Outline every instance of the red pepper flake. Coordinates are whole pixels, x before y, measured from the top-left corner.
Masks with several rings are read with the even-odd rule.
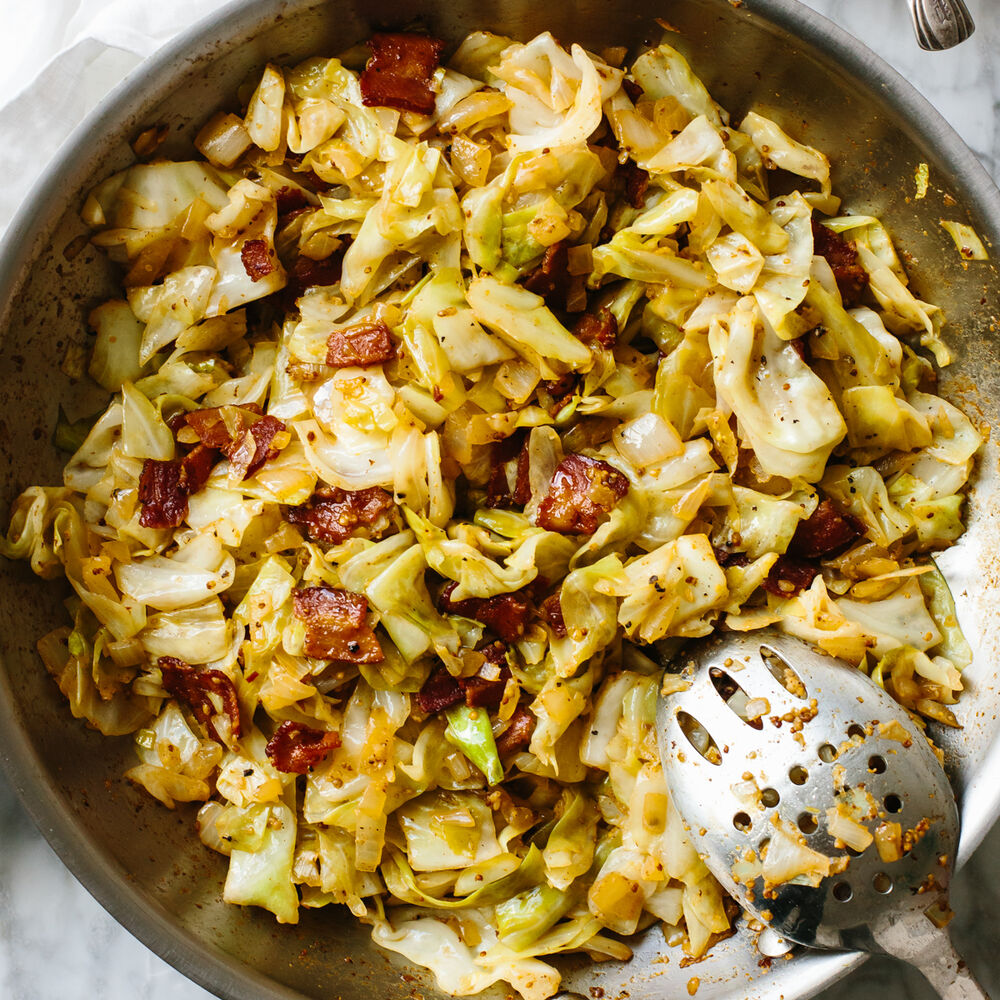
[[[333,331],[328,338],[326,364],[333,366],[351,366],[366,367],[384,363],[395,357],[395,345],[388,327],[382,320],[372,321]]]
[[[618,334],[618,325],[615,315],[606,307],[602,307],[597,314],[591,313],[585,313],[576,323],[572,332],[580,341],[586,344],[598,344],[604,348],[611,348],[615,345]]]
[[[568,635],[562,611],[559,592],[551,595],[543,600],[539,607],[539,613],[541,617],[549,626],[556,637],[564,638]]]
[[[382,106],[423,114],[433,114],[435,107],[435,95],[431,84],[445,46],[444,41],[424,35],[408,33],[376,33],[368,42],[372,54],[360,78],[362,101],[365,106]]]
[[[256,282],[274,271],[275,267],[273,257],[273,252],[265,241],[260,239],[251,239],[245,241],[241,249],[241,258],[245,271],[252,281]]]
[[[326,758],[331,751],[341,746],[341,739],[339,733],[330,731],[321,731],[294,721],[287,720],[281,723],[265,747],[265,752],[277,770],[286,773],[305,774],[311,771]]]
[[[380,663],[385,658],[378,640],[367,621],[368,602],[364,595],[328,586],[317,586],[293,590],[293,613],[306,625],[306,636],[303,648],[307,655],[323,659],[340,660],[352,663]]]
[[[526,624],[531,612],[531,602],[527,593],[523,590],[512,593],[506,593],[487,598],[469,598],[457,601],[451,600],[451,595],[458,585],[453,582],[447,585],[441,594],[440,607],[446,613],[473,619],[482,623],[491,629],[506,642],[513,642],[523,636]]]
[[[218,669],[198,670],[182,660],[162,655],[158,660],[164,689],[172,696],[187,703],[198,720],[207,726],[214,739],[223,742],[213,721],[217,716],[226,715],[229,719],[229,731],[234,740],[242,734],[238,697],[232,681],[227,675]]]
[[[529,746],[531,738],[536,722],[534,715],[524,707],[519,705],[511,717],[508,727],[496,740],[497,751],[500,756],[507,756],[525,749]]]
[[[566,534],[593,534],[601,521],[628,492],[628,479],[606,462],[571,453],[564,458],[553,474],[548,492],[539,505],[536,523],[542,528]]]
[[[523,284],[525,288],[542,297],[550,309],[565,310],[571,279],[568,268],[568,242],[560,241],[546,248],[541,263],[524,278]]]
[[[841,513],[830,499],[823,499],[809,518],[799,523],[788,550],[790,554],[803,559],[815,559],[830,555],[844,549],[851,543],[866,533],[865,525],[857,518],[850,514]]]
[[[286,508],[285,516],[289,522],[303,527],[310,539],[331,544],[339,544],[356,533],[360,529],[369,529],[365,536],[374,539],[382,537],[391,526],[390,513],[393,507],[392,495],[377,486],[357,491],[349,491],[338,488],[325,487],[318,490],[305,505]]]
[[[814,242],[814,252],[827,260],[831,267],[846,308],[859,305],[869,282],[869,276],[859,262],[859,256],[855,246],[821,223],[812,219],[812,227]]]
[[[820,570],[816,566],[788,556],[780,556],[777,560],[762,585],[767,592],[779,597],[793,597],[809,586]]]

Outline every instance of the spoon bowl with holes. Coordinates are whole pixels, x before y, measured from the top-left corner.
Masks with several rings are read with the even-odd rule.
[[[667,786],[695,846],[714,875],[753,917],[786,940],[814,948],[888,953],[917,966],[945,1000],[981,1000],[987,996],[949,942],[947,893],[958,842],[959,818],[953,793],[935,748],[910,715],[864,672],[799,640],[770,629],[747,634],[721,634],[688,646],[665,677],[658,708],[658,734]]]

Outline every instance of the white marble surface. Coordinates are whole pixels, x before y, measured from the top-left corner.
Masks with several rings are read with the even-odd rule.
[[[62,866],[16,802],[4,779],[0,778],[0,998],[7,1000],[207,1000],[211,995],[170,968],[115,923]],[[973,40],[952,52],[932,55],[919,51],[909,28],[904,0],[806,0],[809,6],[836,21],[862,39],[905,76],[936,106],[982,159],[995,178],[1000,172],[1000,4],[995,0],[966,0],[979,25]],[[31,5],[14,0],[0,0],[6,27],[0,35],[0,105],[25,86],[52,54],[73,40],[88,17],[111,12],[129,0],[37,0]],[[1000,998],[1000,826],[957,879],[955,890],[956,940],[995,996]],[[931,1000],[933,994],[918,974],[887,960],[875,959],[854,976],[824,993],[821,1000]],[[97,101],[102,92],[138,61],[129,53],[114,50],[83,70],[86,85],[70,96],[77,114]],[[172,27],[168,12],[157,16],[151,33],[166,38]],[[7,222],[0,202],[0,231]],[[212,0],[202,0],[203,10],[216,5]]]

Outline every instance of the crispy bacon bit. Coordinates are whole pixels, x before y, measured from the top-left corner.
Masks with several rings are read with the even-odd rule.
[[[328,338],[326,364],[334,366],[351,366],[366,367],[383,363],[392,359],[395,355],[395,345],[388,327],[381,319],[374,322],[364,323],[334,331]]]
[[[563,638],[568,634],[563,616],[559,593],[557,592],[544,599],[539,606],[539,613],[541,617],[549,626],[556,637]]]
[[[180,476],[180,487],[189,497],[202,489],[210,476],[213,467],[218,458],[215,450],[202,444],[199,444],[181,459]]]
[[[163,460],[147,459],[143,465],[139,481],[138,498],[141,505],[140,526],[152,528],[166,528],[179,526],[188,512],[188,495],[181,483],[181,460]]]
[[[633,104],[637,103],[644,94],[644,90],[637,82],[627,78],[622,79],[622,88]]]
[[[570,275],[568,269],[568,244],[564,241],[560,241],[546,248],[541,262],[525,279],[523,283],[524,287],[545,299],[547,306],[552,309],[566,310],[567,296],[570,284]]]
[[[744,552],[736,551],[726,546],[721,547],[712,545],[713,553],[719,566],[724,568],[733,567],[743,567],[749,565],[750,561]]]
[[[447,585],[441,594],[440,603],[441,610],[446,613],[458,615],[479,621],[491,629],[506,642],[513,642],[522,637],[531,609],[531,600],[525,591],[502,594],[487,598],[469,598],[457,601],[451,600],[451,595],[458,585],[453,582]]]
[[[367,600],[364,595],[323,585],[297,589],[293,593],[294,615],[306,624],[306,636],[303,648],[307,655],[323,659],[341,660],[352,663],[380,663],[384,658],[380,644],[372,629],[367,623]]]
[[[287,508],[285,515],[288,521],[304,528],[310,539],[331,544],[339,544],[361,527],[370,528],[369,537],[378,539],[391,525],[388,516],[393,506],[392,495],[377,486],[357,491],[349,491],[338,488],[325,487],[318,490],[305,505]]]
[[[304,208],[309,204],[305,192],[298,187],[283,186],[275,192],[275,199],[278,215],[285,216]]]
[[[628,160],[625,164],[618,166],[625,178],[625,196],[630,205],[637,210],[644,207],[646,193],[649,185],[650,177],[649,173],[635,164],[632,160]]]
[[[499,654],[501,663],[499,676],[492,679],[482,676],[482,672],[472,677],[458,680],[463,690],[466,704],[470,707],[480,707],[496,709],[502,700],[506,684],[511,676],[511,672],[505,661],[506,650],[501,643],[494,643],[482,650],[490,663],[497,663],[495,656]]]
[[[259,414],[259,407],[248,405],[210,408],[191,411],[185,417],[186,424],[195,434],[203,446],[220,451],[228,458],[233,475],[245,479],[257,472],[265,462],[277,456],[278,451],[270,446],[276,434],[285,430],[285,423],[272,416]]]
[[[241,250],[241,259],[246,273],[254,283],[274,271],[275,267],[273,259],[273,253],[264,240],[257,239],[245,240]]]
[[[360,78],[363,105],[389,107],[421,114],[432,114],[435,107],[435,95],[431,83],[445,45],[443,41],[428,36],[408,33],[376,33],[368,42],[372,54]]]
[[[238,738],[241,734],[241,723],[238,697],[233,683],[225,673],[216,669],[198,670],[182,660],[162,655],[158,660],[164,689],[172,696],[187,703],[198,720],[207,726],[214,739],[222,741],[213,721],[215,717],[225,714],[229,719],[231,737]]]
[[[585,313],[576,323],[572,332],[579,340],[586,344],[596,343],[605,348],[611,348],[615,345],[618,333],[618,325],[615,315],[606,307],[602,307],[597,314]]]
[[[507,508],[513,506],[523,506],[531,500],[529,473],[530,463],[527,445],[527,434],[520,431],[493,445],[493,465],[487,485],[486,505],[495,508]],[[512,490],[508,476],[508,464],[516,459],[515,482]]]
[[[458,681],[443,667],[438,667],[429,677],[415,697],[420,709],[426,713],[433,714],[459,703],[463,700],[463,692]]]
[[[537,525],[545,529],[567,534],[593,534],[600,522],[628,492],[628,479],[606,462],[571,453],[558,464],[551,480],[548,493],[540,503],[536,520]]]
[[[350,242],[345,241],[343,245],[324,259],[316,260],[300,255],[292,262],[289,278],[289,285],[294,288],[297,296],[309,288],[319,286],[329,286],[338,283],[341,278],[343,257]]]
[[[840,235],[813,219],[812,224],[815,253],[825,258],[831,266],[845,306],[849,308],[859,305],[869,282],[868,274],[858,262],[858,254],[854,245],[846,241]]]
[[[809,518],[799,523],[789,548],[791,554],[802,559],[815,559],[833,554],[845,548],[852,542],[865,534],[865,524],[852,515],[841,513],[830,499],[824,499]]]
[[[265,747],[265,752],[277,770],[286,773],[307,774],[327,757],[330,751],[341,746],[341,739],[339,733],[330,731],[321,731],[291,720],[287,720],[281,723]]]
[[[788,556],[780,556],[762,585],[765,590],[779,597],[790,597],[799,593],[810,585],[819,571],[816,566]]]
[[[500,756],[506,756],[527,748],[530,743],[531,738],[536,722],[534,715],[527,709],[519,705],[511,717],[509,726],[496,740],[497,751]]]

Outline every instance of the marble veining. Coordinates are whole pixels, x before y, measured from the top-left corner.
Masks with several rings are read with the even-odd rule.
[[[0,998],[7,1000],[134,1000],[207,1000],[211,995],[157,958],[103,911],[62,865],[24,813],[4,779],[0,778]],[[1000,6],[995,0],[967,0],[979,29],[969,43],[945,54],[922,53],[914,41],[904,0],[806,0],[808,5],[862,39],[922,92],[964,138],[995,178],[1000,172]],[[994,996],[1000,997],[1000,961],[997,954],[1000,922],[1000,831],[997,827],[955,882],[955,938]],[[72,35],[59,29],[74,20],[78,30],[81,10],[95,14],[114,0],[40,0],[22,16],[29,30],[9,33],[0,43],[0,56],[20,45],[19,66],[35,73]],[[849,979],[826,990],[820,1000],[932,1000],[934,994],[918,974],[886,959],[873,959]],[[118,50],[117,56],[85,67],[87,104],[93,104],[136,59]],[[0,232],[9,219],[0,200]],[[219,0],[203,0],[202,9],[209,10]],[[187,26],[187,20],[179,17],[175,29]],[[30,56],[22,49],[27,38]]]

